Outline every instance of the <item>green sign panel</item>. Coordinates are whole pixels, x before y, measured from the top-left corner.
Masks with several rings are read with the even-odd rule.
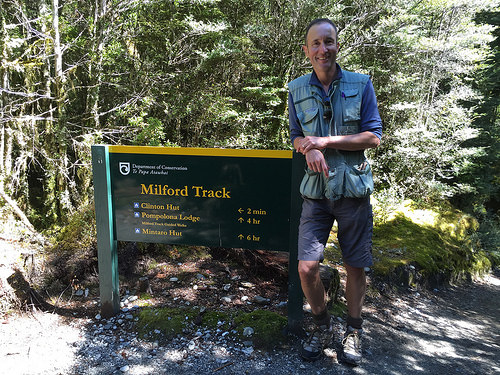
[[[287,151],[175,148],[92,145],[92,159],[96,215],[101,314],[108,318],[119,311],[119,289],[117,240],[126,241],[213,246],[285,251],[289,252],[289,299],[288,312],[290,329],[299,333],[302,316],[302,297],[297,269],[297,243],[300,203],[299,184],[304,172],[304,158],[297,154]]]
[[[197,245],[289,251],[290,204],[290,163],[293,152],[285,151],[156,148],[146,147],[111,146],[109,154],[114,215],[114,226],[117,240],[126,241]]]

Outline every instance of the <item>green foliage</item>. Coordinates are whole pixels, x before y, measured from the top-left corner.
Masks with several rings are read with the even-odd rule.
[[[97,252],[96,237],[95,214],[93,205],[88,205],[73,215],[69,223],[56,233],[51,241],[51,244],[46,253],[47,283],[57,280],[65,285],[69,284],[74,280],[83,281],[91,275],[95,274],[97,263]]]
[[[57,232],[53,241],[52,251],[56,252],[59,254],[74,254],[76,249],[90,249],[95,248],[96,234],[95,212],[93,205],[89,205],[82,208],[73,215],[69,223],[63,227]]]
[[[149,118],[145,121],[140,117],[136,117],[138,118],[129,119],[129,123],[134,127],[140,129],[139,133],[137,135],[134,143],[139,145],[150,146],[160,146],[164,145],[165,135],[163,131],[163,126],[162,121],[158,119],[153,117]]]

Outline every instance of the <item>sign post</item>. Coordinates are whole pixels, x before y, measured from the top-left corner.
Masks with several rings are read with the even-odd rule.
[[[101,312],[104,317],[109,317],[115,315],[119,309],[119,282],[118,273],[117,242],[115,236],[110,173],[109,164],[109,154],[107,146],[92,146],[92,157],[94,188],[94,195],[96,219],[98,258],[100,296],[101,302]]]
[[[289,251],[289,327],[293,328],[302,318],[302,296],[298,279],[296,248],[299,206],[298,179],[298,163],[292,161],[292,151],[146,147],[130,146],[111,146],[97,145],[92,148],[98,246],[99,269],[102,316],[115,315],[119,309],[118,274],[116,247],[117,241],[125,241],[210,246],[285,251]]]

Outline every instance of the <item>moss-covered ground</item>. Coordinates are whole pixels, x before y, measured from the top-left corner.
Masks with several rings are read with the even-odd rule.
[[[266,310],[256,310],[251,312],[235,311],[231,312],[213,311],[202,312],[195,308],[178,308],[153,307],[144,309],[137,313],[138,320],[137,324],[139,335],[143,338],[155,340],[167,340],[179,334],[193,333],[198,330],[208,329],[214,332],[217,330],[231,332],[231,339],[250,340],[256,348],[262,348],[269,349],[286,341],[283,331],[287,323],[286,317],[274,312]],[[254,332],[248,337],[243,335],[245,327],[251,327]]]
[[[413,286],[418,283],[428,286],[437,285],[444,282],[452,282],[482,275],[491,269],[491,263],[486,254],[475,240],[474,234],[478,226],[477,221],[472,217],[447,205],[432,208],[418,207],[414,202],[406,201],[390,212],[383,211],[374,201],[373,255],[374,259],[373,269],[375,277],[392,282],[397,286],[404,285]],[[329,238],[333,246],[328,247],[325,255],[327,260],[334,263],[341,260],[335,233]]]

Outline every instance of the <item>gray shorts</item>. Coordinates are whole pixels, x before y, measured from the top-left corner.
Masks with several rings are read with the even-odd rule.
[[[365,198],[343,198],[333,201],[327,199],[317,200],[304,198],[299,228],[298,249],[298,260],[322,261],[324,257],[324,249],[334,222],[336,219],[338,227],[338,238],[344,262],[352,267],[362,268],[373,266],[372,253],[373,216],[369,197]]]

